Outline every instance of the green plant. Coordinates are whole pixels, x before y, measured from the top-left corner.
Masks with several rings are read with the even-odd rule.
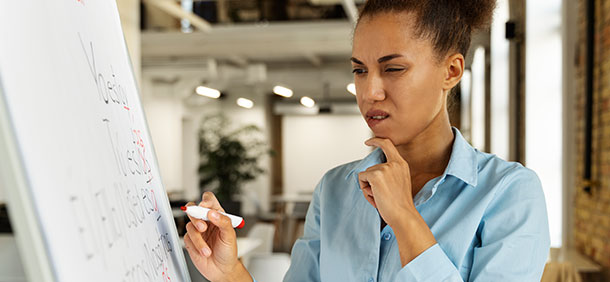
[[[261,131],[256,125],[246,125],[231,131],[231,121],[223,114],[204,117],[199,133],[199,152],[201,161],[198,170],[200,182],[199,186],[201,191],[213,191],[220,202],[232,201],[233,195],[239,192],[242,184],[253,180],[259,175],[265,172],[258,164],[259,158],[270,152],[263,140]]]

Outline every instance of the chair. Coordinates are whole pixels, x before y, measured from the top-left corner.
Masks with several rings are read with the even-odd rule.
[[[257,222],[252,226],[247,235],[247,237],[252,238],[260,239],[261,245],[256,248],[242,258],[242,262],[247,269],[249,266],[250,260],[253,256],[263,254],[267,255],[272,254],[273,248],[273,243],[275,231],[275,227],[274,224]]]
[[[250,263],[248,269],[250,273],[257,281],[272,282],[282,282],[283,279],[290,265],[290,256],[285,253],[276,253],[272,254],[263,254],[255,255],[250,258]]]
[[[258,281],[272,282],[276,281],[281,282],[290,265],[290,256],[285,253],[272,253],[275,230],[275,225],[270,223],[261,223],[259,222],[254,225],[248,233],[248,237],[260,239],[262,244],[247,255],[242,258],[242,262],[254,278]]]

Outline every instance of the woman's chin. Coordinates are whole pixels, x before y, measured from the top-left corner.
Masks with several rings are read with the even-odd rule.
[[[373,132],[375,137],[386,138],[388,138],[392,136],[395,131],[391,129],[394,127],[390,125],[392,124],[388,124],[387,121],[382,121],[381,123],[375,124],[372,127],[370,123],[369,125],[369,129]]]
[[[386,131],[378,130],[372,130],[373,132],[374,137],[378,138],[391,139],[391,135]]]

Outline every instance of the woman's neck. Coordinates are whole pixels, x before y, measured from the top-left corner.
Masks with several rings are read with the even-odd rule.
[[[435,176],[442,175],[449,162],[455,137],[450,124],[447,111],[441,111],[434,119],[427,128],[418,135],[409,143],[397,146],[399,153],[408,163],[410,168],[412,178],[422,175],[426,175],[430,174]]]

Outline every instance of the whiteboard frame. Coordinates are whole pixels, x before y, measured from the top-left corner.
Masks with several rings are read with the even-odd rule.
[[[11,226],[13,230],[25,272],[27,281],[54,282],[59,280],[55,271],[49,254],[48,243],[43,235],[36,208],[31,206],[33,195],[28,178],[20,148],[15,135],[15,131],[3,88],[2,77],[2,71],[0,68],[0,156],[6,156],[5,160],[0,161],[0,185],[6,193],[6,200]],[[181,241],[172,214],[168,196],[162,181],[161,172],[157,166],[157,170],[163,190],[161,201],[166,211],[165,216],[170,216],[170,227],[173,231],[170,235],[175,243],[174,250],[178,259],[177,263],[181,269],[184,282],[191,282],[190,276]],[[128,59],[132,77],[137,93],[137,103],[140,107],[143,124],[146,135],[151,144],[151,153],[155,164],[159,164],[142,101],[142,95],[138,80],[135,74],[121,22],[118,7],[115,2],[116,15],[119,22],[120,32],[123,39],[123,47]]]
[[[177,228],[174,220],[168,195],[163,184],[163,177],[162,177],[156,152],[152,137],[150,133],[147,116],[142,101],[142,94],[139,82],[135,74],[132,62],[124,32],[121,24],[120,32],[122,33],[124,51],[127,55],[132,76],[137,93],[137,103],[140,107],[143,120],[143,126],[146,131],[146,135],[151,144],[151,154],[157,167],[160,182],[164,192],[161,199],[166,210],[169,211],[169,216],[171,217],[170,224],[174,232],[170,234],[177,244],[174,248],[176,252],[176,256],[182,261],[177,262],[183,266],[182,274],[185,279],[185,282],[192,282],[190,274],[188,271],[188,267],[186,259],[184,256],[184,251],[182,246],[180,237],[177,232]],[[115,4],[116,12],[119,22],[121,22],[120,17],[120,12],[118,9],[118,5]]]
[[[11,226],[13,230],[26,276],[27,281],[56,282],[56,274],[53,270],[49,256],[49,253],[35,209],[30,204],[33,197],[26,172],[23,165],[23,158],[14,133],[13,124],[10,118],[2,83],[1,70],[0,71],[0,156],[6,156],[6,160],[0,161],[0,183],[6,195],[7,205]]]

